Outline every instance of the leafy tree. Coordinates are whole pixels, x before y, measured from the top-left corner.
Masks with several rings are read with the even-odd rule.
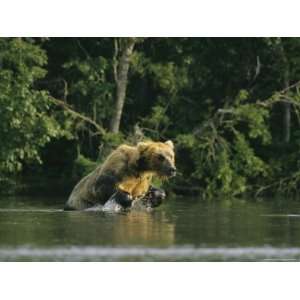
[[[2,38],[0,41],[0,114],[1,123],[0,130],[0,173],[2,178],[5,174],[20,171],[24,162],[36,161],[41,162],[40,157],[40,149],[46,145],[51,139],[61,136],[63,133],[58,123],[53,116],[52,106],[50,101],[48,92],[44,90],[38,90],[35,86],[36,81],[43,78],[46,74],[45,66],[47,62],[47,55],[41,48],[27,40],[19,38]]]

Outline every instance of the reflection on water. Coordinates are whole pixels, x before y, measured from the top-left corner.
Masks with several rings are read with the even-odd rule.
[[[179,261],[221,261],[226,260],[233,261],[250,260],[300,260],[300,202],[283,199],[271,199],[259,202],[238,200],[230,200],[207,202],[198,199],[178,197],[167,201],[161,208],[151,212],[134,211],[126,213],[107,213],[94,211],[86,212],[65,212],[61,209],[65,199],[54,199],[12,198],[0,199],[0,261],[41,260],[75,261],[82,260],[97,261],[134,260]]]

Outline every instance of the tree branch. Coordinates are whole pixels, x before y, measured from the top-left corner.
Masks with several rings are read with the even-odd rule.
[[[90,118],[80,113],[79,113],[73,109],[66,103],[63,101],[50,96],[50,101],[56,105],[59,106],[76,118],[80,119],[87,123],[91,125],[102,135],[106,134],[106,132],[104,128]]]

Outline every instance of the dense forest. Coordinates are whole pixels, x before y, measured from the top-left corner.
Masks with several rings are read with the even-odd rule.
[[[281,193],[296,195],[300,185],[300,89],[300,38],[0,38],[0,193],[22,193],[36,191],[42,186],[44,190],[68,193],[76,181],[102,161],[111,150],[121,143],[134,144],[143,139],[160,140],[172,139],[176,146],[178,176],[163,184],[171,191],[178,193],[195,193],[207,198],[248,195],[257,197]]]

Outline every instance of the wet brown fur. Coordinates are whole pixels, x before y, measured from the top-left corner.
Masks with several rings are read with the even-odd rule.
[[[165,168],[171,166],[175,166],[175,162],[174,147],[172,141],[162,142],[154,142],[151,141],[138,143],[137,146],[121,145],[110,154],[102,165],[98,167],[91,173],[82,179],[74,188],[65,207],[72,209],[84,209],[97,204],[104,204],[115,191],[117,189],[124,191],[131,195],[132,199],[137,199],[146,194],[150,186],[154,176],[165,177],[164,172]],[[163,162],[161,157],[163,155]]]

